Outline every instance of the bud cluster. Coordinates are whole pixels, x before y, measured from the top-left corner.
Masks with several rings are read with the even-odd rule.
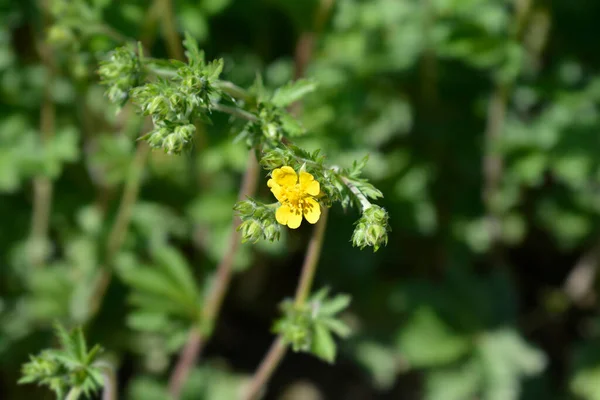
[[[372,246],[376,252],[382,244],[387,246],[389,226],[388,222],[389,216],[385,209],[376,205],[372,205],[364,210],[361,217],[356,223],[356,226],[352,236],[352,242],[355,247],[363,248],[367,246]]]
[[[195,63],[190,65],[176,62],[177,68],[174,72],[174,77],[168,80],[160,78],[154,81],[135,88],[131,92],[131,97],[139,107],[143,114],[151,116],[155,129],[142,137],[154,148],[163,148],[165,152],[177,154],[186,149],[192,141],[195,130],[194,119],[203,117],[211,111],[211,97],[217,93],[217,89],[213,86],[213,81],[217,79],[222,67],[221,62],[212,63],[207,65]]]
[[[131,90],[141,84],[144,77],[143,70],[139,55],[129,46],[124,46],[118,48],[111,52],[108,60],[101,62],[98,72],[102,83],[108,87],[106,94],[110,101],[121,106],[128,100]]]
[[[248,241],[254,243],[261,239],[272,241],[279,240],[281,233],[281,225],[276,222],[275,215],[275,208],[269,205],[259,203],[252,199],[248,199],[235,204],[234,209],[242,221],[237,229],[242,235],[242,242]]]
[[[155,121],[155,128],[145,135],[141,137],[142,140],[146,140],[151,148],[163,148],[167,154],[180,154],[192,142],[196,127],[191,124],[176,124],[166,120]]]

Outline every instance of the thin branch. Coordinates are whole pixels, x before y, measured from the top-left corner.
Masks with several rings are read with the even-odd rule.
[[[504,172],[503,159],[497,147],[502,135],[506,118],[508,101],[511,87],[514,82],[505,82],[498,82],[490,98],[484,135],[483,178],[483,191],[482,196],[487,215],[488,231],[490,236],[492,261],[495,266],[500,266],[503,262],[503,254],[501,240],[502,231],[501,220],[502,216],[494,205],[494,201],[501,187],[502,176]],[[512,27],[511,36],[515,39],[521,39],[532,4],[532,0],[515,0],[515,12]]]
[[[99,309],[107,289],[112,278],[112,270],[111,265],[123,242],[129,226],[133,209],[138,197],[141,181],[142,174],[149,151],[148,145],[144,142],[140,141],[137,146],[135,154],[130,169],[118,209],[116,218],[113,224],[107,240],[106,255],[104,261],[104,267],[96,283],[93,295],[90,301],[90,316],[95,314]]]
[[[170,57],[179,60],[184,60],[185,56],[181,41],[177,29],[177,24],[172,0],[162,0],[162,5],[161,10],[163,14],[161,17],[163,30],[167,41],[167,49],[169,52]]]
[[[328,210],[323,208],[321,216],[314,229],[303,264],[300,280],[296,292],[294,302],[295,306],[299,308],[303,306],[310,293],[321,252],[326,229]],[[288,348],[280,334],[274,342],[255,373],[246,392],[243,397],[244,400],[256,400],[265,386],[269,381],[273,373],[282,360]]]
[[[563,290],[571,302],[578,304],[584,303],[592,291],[597,273],[597,269],[600,264],[600,242],[598,242],[587,252],[579,259],[567,277],[563,286]]]
[[[363,212],[372,206],[372,204],[364,194],[347,178],[341,175],[338,175],[339,177],[346,186],[358,199],[361,205],[362,209]]]
[[[233,220],[230,232],[226,253],[217,267],[216,276],[206,300],[202,312],[202,320],[208,327],[207,331],[202,333],[197,326],[191,329],[186,343],[180,354],[176,365],[169,380],[169,393],[173,399],[178,399],[185,381],[200,355],[207,339],[210,337],[215,320],[221,309],[222,304],[230,283],[233,270],[233,263],[236,252],[241,242],[241,238],[237,228],[241,220],[236,216]],[[238,200],[243,200],[255,193],[259,174],[259,166],[253,150],[250,150],[247,165],[238,196]]]
[[[284,341],[282,337],[278,336],[272,344],[269,350],[263,359],[253,377],[249,387],[243,398],[245,400],[255,400],[259,397],[263,388],[268,382],[276,369],[283,359],[288,350],[288,346]]]
[[[233,82],[219,80],[214,83],[215,86],[230,96],[235,99],[241,100],[245,102],[249,102],[252,100],[252,96],[244,89],[232,83]]]
[[[53,184],[50,178],[42,174],[33,179],[33,205],[30,236],[30,243],[34,244],[31,253],[31,261],[34,266],[41,266],[45,263],[47,255],[49,223],[52,205],[53,189]],[[45,149],[54,136],[55,130],[55,106],[52,97],[52,88],[56,73],[53,54],[51,49],[45,41],[40,40],[37,44],[39,55],[47,71],[47,76],[44,89],[43,100],[40,112],[40,130],[42,146]],[[41,7],[45,26],[49,25],[49,20],[48,9],[49,5],[47,1],[41,1]]]
[[[241,109],[220,104],[212,104],[211,106],[214,110],[229,114],[236,117],[250,121],[256,121],[259,119],[255,115],[246,111]]]
[[[103,376],[103,385],[102,400],[118,400],[117,387],[117,378],[113,366],[107,362],[101,361],[94,364],[99,367],[102,372]]]
[[[73,387],[68,393],[65,399],[66,400],[78,400],[82,392],[80,388],[78,387]]]

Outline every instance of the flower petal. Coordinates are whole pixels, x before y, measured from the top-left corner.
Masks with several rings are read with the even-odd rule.
[[[287,225],[289,219],[291,214],[292,214],[290,207],[287,205],[282,205],[276,210],[276,214],[275,214],[277,222],[283,225]]]
[[[320,186],[319,182],[315,180],[312,174],[302,171],[300,173],[299,180],[301,187],[302,191],[309,194],[313,196],[317,196],[320,192]]]
[[[283,204],[283,191],[280,185],[275,182],[274,179],[269,179],[267,183],[268,187],[271,188],[271,191],[279,202]]]
[[[292,229],[295,229],[299,227],[302,221],[302,213],[298,210],[295,212],[291,212],[287,221],[287,226]]]
[[[284,167],[276,169],[272,171],[272,176],[274,181],[281,186],[293,186],[298,182],[298,177],[294,169],[289,166],[284,166]]]
[[[321,215],[321,211],[320,206],[318,202],[312,198],[305,198],[305,206],[303,209],[304,217],[309,223],[314,224],[318,221]]]

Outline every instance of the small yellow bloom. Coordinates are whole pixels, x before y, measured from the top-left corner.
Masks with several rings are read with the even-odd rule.
[[[287,226],[292,229],[298,228],[302,221],[302,215],[310,224],[315,224],[320,218],[321,212],[319,203],[313,198],[320,193],[320,185],[309,172],[300,171],[299,177],[291,166],[286,166],[273,170],[272,177],[267,183],[272,192],[281,205],[276,212],[276,218],[279,223]]]

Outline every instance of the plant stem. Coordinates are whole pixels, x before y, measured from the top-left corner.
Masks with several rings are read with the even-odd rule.
[[[283,359],[288,350],[288,346],[284,341],[282,337],[278,336],[274,341],[259,366],[253,377],[249,387],[243,398],[245,400],[254,400],[258,398],[263,387],[267,384],[270,378]]]
[[[90,306],[90,316],[95,314],[99,310],[103,298],[110,283],[112,276],[112,270],[111,265],[123,242],[128,229],[133,208],[137,200],[141,183],[141,179],[144,167],[149,151],[148,145],[144,142],[140,141],[137,146],[136,150],[125,185],[115,220],[108,236],[104,263],[105,267],[102,270],[95,287]]]
[[[68,393],[65,399],[66,400],[76,400],[80,397],[81,393],[81,389],[77,387],[73,387]]]
[[[140,141],[137,145],[136,150],[122,196],[116,218],[108,237],[107,248],[106,262],[111,263],[122,244],[130,223],[132,211],[138,197],[144,167],[149,151],[147,143]]]
[[[35,266],[41,266],[45,263],[48,253],[48,235],[53,193],[53,184],[50,178],[42,174],[33,179],[33,205],[30,236],[30,242],[33,246],[31,253],[31,263]],[[44,40],[40,40],[37,44],[39,55],[47,71],[47,76],[44,89],[43,100],[40,112],[40,130],[42,147],[46,148],[54,136],[55,128],[55,106],[52,97],[52,90],[55,74],[56,74],[53,55],[52,51]],[[49,20],[48,9],[49,5],[47,0],[41,0],[41,8],[44,22],[43,26],[49,25]]]
[[[321,217],[316,225],[308,247],[307,253],[305,257],[302,269],[300,281],[296,291],[295,300],[295,305],[298,307],[302,306],[305,302],[311,290],[323,243],[327,220],[328,213],[328,209],[324,208],[322,211]]]
[[[175,14],[173,8],[172,0],[162,0],[162,5],[161,10],[164,14],[162,16],[162,28],[167,41],[167,49],[169,52],[170,57],[181,61],[185,60],[185,56],[181,42],[177,29]]]
[[[514,79],[510,81],[498,81],[491,96],[488,108],[486,125],[484,133],[483,180],[483,191],[482,195],[487,217],[488,229],[491,242],[491,260],[493,265],[499,267],[504,263],[504,258],[501,240],[502,230],[502,215],[493,204],[496,197],[501,188],[501,182],[504,169],[502,156],[496,147],[502,135],[507,112],[507,106],[511,88],[514,83]],[[520,39],[531,9],[532,0],[515,0],[515,13],[512,25],[511,35],[513,39]]]
[[[296,307],[302,307],[306,301],[310,293],[321,252],[325,234],[328,210],[323,208],[321,217],[315,227],[307,251],[302,268],[300,280],[296,292],[294,303]],[[274,342],[266,355],[260,364],[251,381],[248,389],[243,397],[244,400],[254,400],[258,398],[262,389],[268,382],[287,351],[288,347],[280,334]]]
[[[190,331],[187,342],[181,351],[176,365],[169,380],[169,393],[174,400],[179,399],[182,388],[190,372],[200,355],[207,339],[210,337],[215,320],[220,310],[231,280],[233,265],[235,254],[241,242],[241,238],[237,228],[241,220],[237,216],[233,219],[226,253],[217,267],[216,276],[205,302],[202,312],[202,321],[209,327],[205,332],[198,327],[193,327]],[[247,165],[238,196],[240,201],[255,193],[259,172],[259,166],[253,150],[250,150]]]
[[[339,177],[346,186],[358,199],[361,205],[362,211],[364,211],[372,206],[371,202],[366,197],[349,179],[341,175],[338,175]]]
[[[212,109],[225,113],[229,114],[236,117],[250,121],[256,121],[259,119],[254,115],[246,111],[245,110],[220,104],[212,104]]]
[[[104,384],[102,395],[102,400],[118,400],[117,389],[117,379],[113,366],[106,362],[98,362],[96,365],[101,369],[103,374]]]
[[[222,90],[222,91],[235,99],[241,100],[245,102],[249,102],[252,100],[252,96],[244,89],[232,83],[233,82],[219,80],[214,83],[215,86]]]

